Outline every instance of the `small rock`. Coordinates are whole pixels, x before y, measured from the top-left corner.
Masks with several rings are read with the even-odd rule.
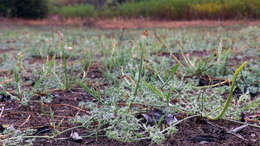
[[[70,136],[74,142],[81,143],[83,142],[83,138],[80,136],[79,135],[77,132],[73,132],[73,134],[72,132]]]
[[[251,137],[255,137],[256,135],[257,134],[253,133],[252,132]]]

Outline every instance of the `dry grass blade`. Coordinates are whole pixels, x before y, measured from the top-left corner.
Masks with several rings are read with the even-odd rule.
[[[90,115],[90,112],[75,106],[67,104],[54,104],[54,106],[67,106],[71,107],[80,111],[82,111],[89,115]]]
[[[0,81],[0,85],[4,84],[13,80],[14,79],[7,79],[1,82]]]
[[[2,117],[5,107],[4,106],[1,108],[0,119]]]
[[[124,75],[120,77],[120,82],[122,82],[122,79],[126,78],[127,79],[131,81],[135,88],[136,86],[136,84],[134,80],[130,77],[126,75]]]
[[[185,67],[181,62],[174,54],[170,52],[170,50],[165,44],[164,42],[163,44],[163,42],[157,34],[155,30],[154,32],[154,35],[157,40],[167,49],[168,53],[170,53],[170,54],[177,62],[180,66]]]
[[[28,124],[28,122],[30,119],[31,115],[29,115],[27,119],[18,127],[20,127],[24,126],[27,122]]]

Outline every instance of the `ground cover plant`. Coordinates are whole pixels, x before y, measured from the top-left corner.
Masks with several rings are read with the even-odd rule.
[[[0,118],[0,142],[4,145],[38,145],[42,144],[65,145],[88,144],[99,145],[103,144],[110,145],[144,145],[155,144],[182,145],[207,143],[211,145],[223,144],[252,145],[259,145],[260,135],[260,107],[260,89],[259,85],[260,77],[260,26],[198,27],[191,28],[161,29],[103,30],[97,29],[65,27],[49,27],[8,26],[2,25],[0,31],[0,103],[1,107]]]

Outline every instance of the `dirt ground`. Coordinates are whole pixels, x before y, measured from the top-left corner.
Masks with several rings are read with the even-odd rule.
[[[202,20],[182,21],[178,21],[160,20],[138,19],[119,19],[121,18],[113,19],[83,19],[79,18],[67,19],[63,19],[57,16],[50,16],[49,18],[38,20],[13,19],[0,18],[0,24],[8,24],[29,25],[44,25],[61,26],[65,25],[78,26],[83,26],[104,29],[129,29],[150,28],[166,28],[187,27],[196,27],[207,26],[209,27],[218,26],[243,25],[260,25],[260,20],[228,20],[224,21],[208,20]]]
[[[17,129],[23,130],[30,129],[37,129],[38,132],[35,132],[34,135],[50,135],[53,130],[49,109],[52,109],[54,116],[54,120],[56,124],[63,120],[62,124],[60,126],[59,130],[62,131],[69,128],[77,126],[68,121],[77,115],[89,114],[89,111],[78,107],[79,102],[84,101],[92,101],[96,100],[87,93],[82,88],[74,88],[69,91],[54,90],[48,93],[55,97],[51,103],[42,104],[38,102],[41,96],[45,96],[44,93],[38,96],[34,96],[31,100],[35,102],[30,102],[28,106],[22,106],[19,102],[11,100],[10,96],[2,95],[0,93],[0,104],[5,106],[0,110],[2,111],[0,121],[1,125],[12,125]],[[258,146],[260,139],[260,129],[249,126],[244,128],[235,134],[228,133],[227,131],[243,126],[242,125],[234,122],[222,120],[214,121],[210,121],[206,119],[198,117],[195,117],[180,123],[177,127],[178,131],[176,134],[169,136],[163,144],[164,145],[213,145],[233,145]],[[123,143],[100,136],[96,139],[96,137],[84,138],[83,141],[77,142],[73,141],[70,137],[72,132],[77,132],[81,135],[85,135],[87,133],[87,129],[82,128],[78,128],[64,133],[57,138],[63,138],[63,140],[45,139],[37,139],[34,143],[35,146],[51,145],[55,146],[66,145],[85,145],[96,146],[100,145],[111,146],[140,146],[151,145],[151,140],[145,140],[135,143]],[[98,78],[102,78],[98,69],[94,65],[90,69],[89,77]],[[179,113],[174,116],[178,119],[182,119],[188,116],[182,113]],[[241,116],[241,121],[245,120],[243,116]]]
[[[1,104],[5,104],[5,110],[0,120],[0,123],[5,124],[12,124],[15,128],[23,130],[31,128],[37,129],[44,128],[46,129],[35,135],[49,135],[53,129],[51,125],[49,110],[50,108],[53,110],[56,123],[63,120],[60,130],[70,128],[77,125],[71,124],[68,119],[72,118],[76,115],[88,114],[88,111],[85,110],[78,107],[78,103],[81,101],[94,100],[90,96],[81,89],[75,90],[69,92],[59,91],[55,91],[52,93],[55,97],[53,102],[49,104],[44,104],[45,114],[43,115],[41,110],[42,108],[39,102],[32,103],[28,106],[21,106],[21,104],[8,100],[10,98],[1,96],[2,98]],[[228,133],[226,133],[225,128],[230,130],[241,126],[241,124],[223,120],[213,121],[197,117],[183,122],[177,126],[179,132],[167,138],[163,145],[202,145],[200,144],[209,145],[248,145],[257,146],[260,139],[260,129],[248,126],[237,133],[239,135],[235,135]],[[66,138],[63,140],[37,139],[33,145],[88,145],[94,146],[99,145],[115,146],[114,145],[120,146],[131,145],[149,145],[151,141],[147,140],[141,141],[137,143],[123,143],[103,137],[93,138],[85,138],[79,143],[75,142],[69,138],[72,131],[69,131],[59,136],[61,138]],[[88,132],[83,128],[74,130],[73,131],[83,135]],[[175,116],[179,119],[183,119],[185,115],[179,114]],[[36,100],[40,97],[35,97],[31,100]]]

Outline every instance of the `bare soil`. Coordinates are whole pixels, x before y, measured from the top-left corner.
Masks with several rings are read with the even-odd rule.
[[[58,16],[49,16],[48,18],[44,19],[37,20],[19,19],[12,19],[0,18],[0,24],[5,24],[10,25],[8,24],[29,25],[41,25],[62,26],[66,25],[73,26],[83,26],[104,29],[129,29],[150,28],[168,28],[189,27],[199,27],[204,26],[208,27],[219,26],[242,25],[249,25],[251,26],[260,24],[260,20],[227,20],[223,21],[211,20],[198,20],[186,21],[188,20],[182,21],[160,20],[139,19],[123,19],[119,18],[113,19],[87,19],[77,18],[63,19]]]
[[[48,104],[44,104],[45,114],[41,111],[41,104],[38,102],[30,103],[29,106],[21,106],[21,104],[10,100],[2,95],[2,99],[1,104],[4,105],[4,111],[1,117],[0,122],[2,124],[12,124],[15,128],[23,130],[31,128],[38,129],[47,126],[47,130],[39,134],[44,135],[48,135],[53,130],[51,124],[49,111],[50,107],[54,113],[54,118],[57,125],[62,120],[64,120],[59,130],[68,129],[77,125],[69,123],[69,119],[74,117],[76,115],[89,114],[87,110],[79,108],[77,104],[81,101],[96,100],[80,89],[76,89],[68,92],[62,91],[54,91],[52,93],[55,97],[52,103]],[[217,121],[211,121],[201,118],[193,118],[183,122],[177,126],[178,130],[176,134],[169,136],[163,145],[200,145],[203,143],[206,145],[253,145],[257,146],[260,139],[260,128],[247,127],[239,132],[243,139],[231,134],[225,132],[221,127],[229,129],[236,128],[242,125],[233,122],[221,120]],[[123,143],[103,137],[93,138],[84,138],[81,143],[74,142],[69,138],[72,131],[69,131],[59,136],[67,139],[62,140],[38,139],[33,144],[35,145],[90,145],[94,146],[99,145],[105,145],[112,146],[116,145],[120,146],[129,145],[149,145],[151,141],[147,140],[141,141],[137,143]],[[81,128],[73,130],[83,135],[88,132],[86,131],[88,130]],[[180,114],[175,116],[179,119],[186,117],[182,114]],[[38,96],[31,100],[39,100]]]

